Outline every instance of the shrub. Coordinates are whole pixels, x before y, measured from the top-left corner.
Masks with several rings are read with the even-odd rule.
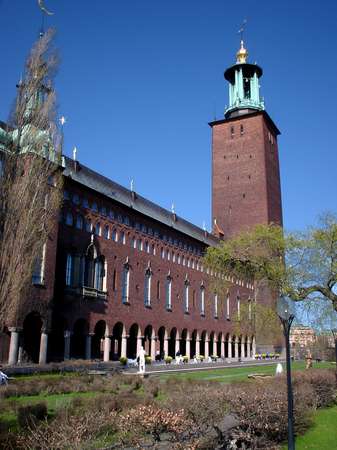
[[[188,363],[189,359],[190,358],[186,355],[184,356],[183,357],[183,361],[184,363]]]
[[[200,355],[196,358],[201,362],[203,362],[204,358],[205,358],[204,355]]]
[[[124,366],[128,365],[127,364],[127,358],[125,357],[120,357],[119,360],[120,364]]]
[[[312,386],[313,392],[313,396],[315,396],[314,402],[316,403],[317,407],[326,407],[330,406],[336,402],[336,386],[335,371],[328,369],[322,369],[320,370],[317,369],[313,370],[308,370],[299,374],[295,374],[294,379],[294,387],[297,388],[299,384],[307,383]]]
[[[45,402],[42,402],[34,404],[20,407],[19,406],[17,418],[19,424],[21,428],[30,427],[39,421],[45,420],[47,417],[47,406]]]
[[[171,364],[173,358],[170,356],[166,356],[165,359],[165,363],[167,364]]]
[[[150,356],[146,356],[145,359],[145,364],[148,365],[152,363],[152,358]]]

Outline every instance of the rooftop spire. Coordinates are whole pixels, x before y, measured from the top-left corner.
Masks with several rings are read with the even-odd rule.
[[[236,55],[237,59],[237,64],[239,64],[246,63],[247,61],[248,56],[248,52],[246,48],[244,46],[244,42],[245,41],[241,40],[240,47]]]

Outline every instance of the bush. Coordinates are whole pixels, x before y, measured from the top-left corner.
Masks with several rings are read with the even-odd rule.
[[[322,369],[320,370],[316,369],[314,370],[310,370],[304,371],[299,374],[294,374],[294,388],[297,389],[299,384],[307,383],[312,387],[313,391],[313,396],[315,396],[313,402],[319,407],[327,407],[333,405],[336,401],[336,384],[335,371],[328,369]]]
[[[19,407],[17,417],[19,425],[23,428],[30,427],[38,422],[46,419],[48,414],[47,411],[47,406],[45,402],[41,402],[36,404],[24,406]]]
[[[201,362],[203,362],[204,358],[205,359],[204,355],[200,355],[196,358]]]
[[[125,357],[120,357],[119,360],[120,364],[124,366],[128,365],[127,364],[127,358]]]
[[[188,363],[189,359],[190,358],[186,355],[184,356],[183,357],[183,361],[184,363]]]
[[[152,362],[152,358],[150,356],[146,356],[145,359],[145,363],[146,365],[150,365]]]
[[[165,363],[167,364],[171,364],[173,358],[171,356],[167,356],[166,358],[165,356]]]

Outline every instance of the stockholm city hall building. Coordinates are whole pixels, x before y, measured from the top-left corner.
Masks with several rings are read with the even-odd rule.
[[[88,359],[114,360],[122,356],[135,358],[141,345],[154,358],[157,353],[173,356],[178,352],[191,358],[195,355],[217,355],[228,359],[253,358],[259,346],[258,336],[235,336],[232,320],[243,302],[268,302],[268,298],[257,296],[252,282],[231,279],[232,285],[223,296],[212,293],[211,278],[217,275],[203,267],[202,257],[208,246],[216,246],[223,240],[242,230],[260,223],[282,223],[282,213],[277,139],[279,131],[265,110],[259,90],[259,80],[262,75],[261,66],[247,62],[248,55],[242,41],[235,64],[226,70],[224,75],[229,85],[229,104],[223,119],[211,122],[212,140],[212,234],[199,228],[180,217],[95,172],[73,159],[65,157],[63,161],[64,195],[61,218],[52,237],[45,245],[41,270],[33,276],[31,291],[33,300],[23,317],[14,325],[9,322],[0,335],[0,358],[10,364],[26,361],[41,363],[77,358]],[[0,127],[0,148],[6,141],[5,127]]]

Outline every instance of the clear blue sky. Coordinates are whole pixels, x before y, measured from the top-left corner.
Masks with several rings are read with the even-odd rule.
[[[65,153],[70,155],[73,145],[78,146],[78,160],[127,187],[134,177],[136,191],[168,209],[174,201],[178,214],[200,226],[204,220],[210,227],[210,135],[208,121],[222,117],[224,108],[228,101],[227,87],[223,77],[223,70],[233,63],[239,43],[238,29],[244,17],[248,19],[246,41],[252,63],[256,61],[265,69],[261,84],[268,112],[282,132],[279,140],[284,219],[286,229],[300,229],[314,222],[317,215],[325,210],[337,210],[336,168],[337,164],[336,138],[337,122],[337,2],[333,0],[318,1],[298,0],[244,0],[237,2],[222,0],[128,0],[45,0],[46,4],[56,14],[45,22],[57,28],[57,43],[62,59],[57,81],[59,112],[65,115],[68,121],[65,127]],[[25,57],[39,30],[41,19],[36,0],[0,0],[0,119],[6,119],[15,93],[15,83],[19,79]]]

